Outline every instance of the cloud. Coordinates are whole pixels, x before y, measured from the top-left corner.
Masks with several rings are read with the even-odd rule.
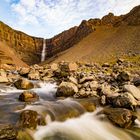
[[[39,36],[49,37],[54,35],[75,25],[77,25],[84,19],[94,18],[101,17],[109,12],[112,12],[118,15],[127,13],[128,12],[135,6],[140,4],[140,0],[88,0],[12,0],[11,5],[11,10],[16,14],[17,20],[17,26],[22,29],[27,31],[27,33]],[[10,0],[5,0],[8,1]],[[31,27],[30,29],[28,28]]]

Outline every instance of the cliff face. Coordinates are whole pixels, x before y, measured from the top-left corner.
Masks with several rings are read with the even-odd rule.
[[[14,30],[5,24],[1,22],[0,23],[0,41],[6,43],[7,45],[8,46],[12,48],[15,54],[16,55],[22,60],[28,64],[30,65],[32,64],[39,63],[41,58],[41,54],[43,39],[41,38],[32,37],[24,33]]]
[[[67,43],[62,46],[71,46],[71,48],[67,50],[62,53],[57,54],[57,57],[51,57],[51,59],[47,59],[46,63],[47,62],[58,62],[63,60],[66,61],[72,61],[93,62],[101,62],[111,61],[119,57],[127,57],[135,55],[140,54],[140,6],[137,6],[128,13],[129,14],[118,16],[113,15],[115,14],[110,13],[102,18],[100,19],[91,19],[87,21],[83,21],[79,27],[77,29],[74,35],[69,42],[73,42],[71,43]]]
[[[132,26],[140,25],[140,5],[132,9],[129,13],[125,15],[122,21],[126,24],[129,25],[134,25]]]
[[[107,31],[109,29],[113,29],[117,28],[121,26],[133,26],[140,25],[140,6],[137,6],[127,14],[125,15],[118,16],[114,16],[114,14],[110,13],[102,18],[103,19],[91,19],[87,21],[83,20],[79,26],[75,27],[74,27],[59,34],[50,39],[46,39],[46,60],[49,58],[57,56],[57,54],[66,50],[76,45],[86,37],[92,33],[96,32],[99,28],[106,27]],[[11,47],[15,55],[23,61],[28,64],[31,65],[31,64],[40,63],[41,59],[41,54],[43,46],[43,38],[39,38],[33,37],[21,32],[14,30],[8,26],[1,22],[0,23],[0,41],[6,44],[6,46]]]
[[[43,46],[43,38],[39,38],[33,37],[21,32],[14,30],[5,24],[1,22],[0,23],[0,41],[6,43],[7,45],[7,46],[11,47],[17,56],[23,61],[29,65],[33,64],[40,63],[41,59],[41,54]],[[80,25],[79,27],[74,27],[61,33],[54,37],[50,39],[46,39],[46,59],[51,57],[52,56],[71,47],[89,34],[94,31],[94,29],[87,21],[83,21]]]
[[[83,21],[80,25],[79,27],[74,27],[66,31],[65,31],[58,35],[50,39],[47,39],[46,42],[46,59],[53,56],[54,55],[67,49],[71,47],[75,44],[79,42],[82,39],[94,31],[94,29],[87,21]]]

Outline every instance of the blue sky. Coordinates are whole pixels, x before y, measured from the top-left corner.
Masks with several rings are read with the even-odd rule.
[[[140,5],[140,0],[0,0],[0,20],[7,24],[13,28],[19,30],[20,30],[30,35],[47,38],[49,38],[73,26],[78,25],[79,25],[82,20],[85,19],[96,18],[100,18],[110,12],[112,12],[116,15],[125,14],[131,10],[134,6]]]

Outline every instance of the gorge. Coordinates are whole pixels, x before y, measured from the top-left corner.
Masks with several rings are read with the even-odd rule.
[[[102,61],[102,60],[107,61],[110,59],[114,59],[120,55],[128,55],[129,52],[134,53],[139,52],[139,36],[140,36],[139,32],[140,28],[139,29],[140,5],[131,10],[129,14],[119,16],[115,16],[111,13],[105,16],[101,19],[97,19],[83,20],[79,26],[76,26],[57,35],[52,38],[45,40],[46,44],[45,59],[47,62],[51,62],[55,60],[57,61],[57,57],[60,55],[58,61],[64,60],[73,61],[88,61],[90,60],[95,62]],[[6,44],[6,46],[10,47],[12,52],[20,59],[25,63],[29,65],[40,63],[42,53],[44,44],[43,38],[39,38],[33,37],[19,31],[14,30],[5,24],[0,21],[0,41]],[[104,59],[100,59],[100,54],[101,50],[104,55]],[[106,44],[106,52],[102,51],[104,44]],[[81,55],[79,56],[75,53],[81,51]],[[4,58],[2,53],[1,59],[1,63]],[[125,32],[129,32],[126,36]],[[122,36],[123,37],[119,37],[118,34]],[[135,40],[134,44],[132,40]],[[13,61],[8,63],[14,63]],[[80,50],[77,51],[78,47]],[[86,43],[83,41],[86,40]],[[116,50],[118,53],[117,55]]]
[[[2,22],[0,22],[0,116],[0,140],[126,140],[140,140],[140,5],[131,10],[128,14],[125,15],[115,16],[112,12],[100,19],[95,19],[83,20],[80,25],[71,28],[49,39],[38,37],[34,37],[13,29]]]

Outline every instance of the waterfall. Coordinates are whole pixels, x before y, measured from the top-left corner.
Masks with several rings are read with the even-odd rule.
[[[46,42],[44,38],[43,40],[43,47],[41,55],[41,62],[45,61],[46,51]]]

